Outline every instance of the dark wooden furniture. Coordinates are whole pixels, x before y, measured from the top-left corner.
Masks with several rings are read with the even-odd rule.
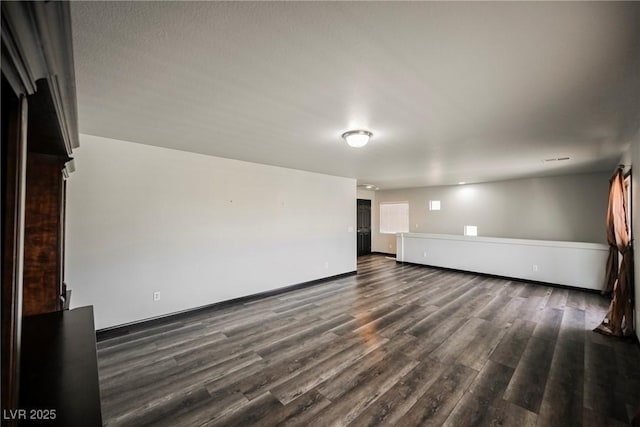
[[[65,184],[63,177],[63,171],[68,158],[64,155],[43,154],[29,151],[27,159],[26,195],[24,244],[25,249],[23,285],[23,316],[57,311],[62,309],[64,293],[62,272],[64,239],[63,232],[63,223]]]
[[[23,121],[26,103],[14,95],[3,74],[2,79],[2,152],[1,158],[2,200],[2,311],[2,357],[1,386],[2,408],[14,408],[17,404],[20,334],[22,298],[23,231],[24,213],[24,206],[22,202],[24,195],[26,163],[26,141],[24,137],[27,122]]]
[[[16,417],[5,418],[6,411],[28,409],[25,405],[41,405],[36,398],[47,390],[60,395],[69,397],[65,392],[78,377],[73,373],[78,369],[83,373],[93,369],[93,377],[97,378],[95,359],[95,337],[91,310],[83,312],[83,330],[73,321],[80,313],[69,314],[62,311],[69,299],[64,280],[64,237],[65,179],[73,169],[72,152],[78,145],[76,101],[70,10],[68,2],[1,2],[2,152],[1,161],[2,221],[2,301],[2,393],[3,425],[16,425]],[[44,402],[59,405],[58,412],[75,413],[77,404],[92,409],[93,416],[100,417],[100,403],[98,395],[77,387],[78,393],[68,400]],[[37,379],[49,379],[37,383],[31,375],[33,369],[40,369]],[[67,345],[82,336],[82,346]],[[53,377],[64,374],[68,380],[55,382]],[[31,406],[31,409],[57,409]],[[83,378],[78,385],[87,384]],[[40,357],[43,363],[34,363]]]
[[[21,369],[21,383],[20,408],[26,410],[25,419],[19,421],[19,426],[40,425],[74,427],[89,427],[102,425],[99,384],[98,376],[93,308],[89,306],[80,308],[25,317],[23,321]]]

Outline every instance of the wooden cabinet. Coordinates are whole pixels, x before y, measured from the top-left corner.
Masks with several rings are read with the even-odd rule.
[[[92,306],[25,317],[23,324],[21,393],[20,404],[23,408],[41,409],[48,420],[21,420],[20,426],[100,427],[102,423],[95,337],[95,332]]]
[[[1,2],[2,20],[2,68],[2,155],[0,161],[2,200],[2,381],[0,397],[3,409],[19,409],[20,360],[33,355],[21,353],[22,322],[24,317],[63,310],[61,296],[65,295],[64,276],[64,221],[65,187],[64,176],[73,165],[71,160],[72,150],[78,146],[76,100],[70,11],[68,2]],[[3,420],[3,425],[15,425],[15,419]],[[32,391],[22,390],[23,397]]]
[[[64,216],[64,186],[63,171],[68,157],[42,154],[30,152],[27,157],[25,213],[23,285],[23,316],[53,312],[62,309],[62,299],[64,295],[63,282]]]

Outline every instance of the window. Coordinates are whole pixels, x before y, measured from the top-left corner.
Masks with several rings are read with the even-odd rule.
[[[380,233],[404,233],[409,232],[409,206],[408,202],[396,202],[392,203],[380,203]]]
[[[464,228],[464,235],[467,236],[477,236],[477,226],[467,225],[465,225]]]
[[[432,211],[436,211],[441,209],[441,202],[438,200],[430,200],[429,203],[429,210]]]

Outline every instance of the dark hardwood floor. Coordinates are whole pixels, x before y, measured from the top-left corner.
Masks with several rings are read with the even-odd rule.
[[[373,255],[358,259],[358,275],[242,304],[199,313],[185,319],[97,343],[103,413],[106,425],[228,426],[273,425],[310,426],[436,425],[457,426],[485,425],[500,426],[627,426],[640,402],[640,348],[635,343],[613,339],[591,332],[605,313],[608,301],[596,294],[410,265],[400,265],[386,257]]]

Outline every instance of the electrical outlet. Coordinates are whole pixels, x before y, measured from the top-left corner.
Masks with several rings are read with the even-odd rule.
[[[427,252],[425,252],[427,251],[423,252],[423,257],[425,257],[426,259],[427,255]]]
[[[537,272],[538,270],[538,265],[534,265],[536,264],[532,265],[532,270],[533,272]]]
[[[389,249],[392,249],[392,244],[389,244]]]
[[[157,291],[153,293],[153,301],[159,301],[161,299],[161,295],[160,291]]]
[[[327,261],[325,261],[325,269],[328,269],[329,267],[329,262]]]

